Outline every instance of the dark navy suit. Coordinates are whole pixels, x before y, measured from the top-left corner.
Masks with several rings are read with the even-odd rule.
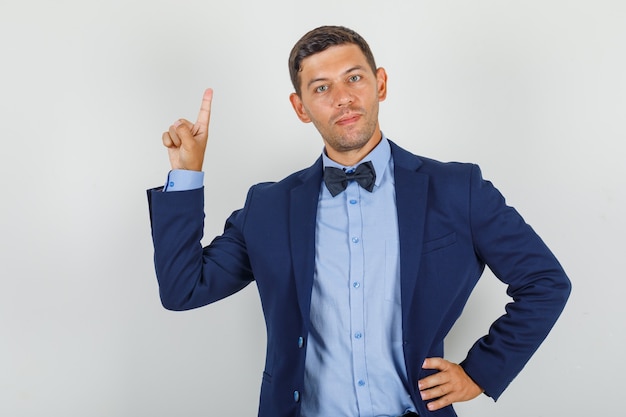
[[[486,264],[508,287],[507,292],[515,301],[507,305],[505,314],[494,323],[487,335],[476,342],[460,365],[495,400],[523,367],[546,336],[564,307],[570,291],[570,283],[561,266],[543,242],[489,182],[482,179],[479,168],[473,164],[443,163],[413,155],[392,143],[400,246],[401,295],[404,353],[409,384],[407,388],[421,416],[456,416],[451,406],[433,413],[427,410],[417,388],[417,381],[432,372],[420,369],[425,357],[443,357],[443,340],[457,319]],[[299,397],[305,394],[303,380],[311,294],[314,272],[316,214],[322,178],[321,157],[314,165],[279,182],[259,184],[250,189],[243,209],[234,212],[226,222],[224,233],[203,249],[200,243],[203,229],[204,189],[166,193],[156,189],[148,191],[157,276],[163,305],[168,309],[181,310],[199,307],[233,294],[255,280],[259,291],[267,328],[267,353],[260,398],[259,417],[299,416]]]

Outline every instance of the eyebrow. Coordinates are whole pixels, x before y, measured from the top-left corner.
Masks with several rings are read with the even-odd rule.
[[[357,65],[353,67],[352,67],[345,71],[344,71],[342,75],[346,75],[352,72],[359,70],[363,70],[364,67],[361,65]],[[329,79],[327,78],[316,78],[307,83],[307,88],[308,88],[313,84],[317,82],[326,81]]]

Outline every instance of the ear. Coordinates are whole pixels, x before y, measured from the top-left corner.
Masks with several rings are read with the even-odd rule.
[[[386,97],[387,91],[387,76],[386,72],[384,68],[381,67],[376,70],[377,88],[379,101],[384,101]]]
[[[289,99],[295,112],[300,120],[305,123],[310,123],[311,120],[306,112],[305,108],[299,95],[295,92],[290,94]]]

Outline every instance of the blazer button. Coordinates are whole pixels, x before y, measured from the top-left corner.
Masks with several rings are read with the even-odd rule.
[[[303,337],[299,337],[298,340],[298,347],[301,348],[304,346],[304,339]]]
[[[296,392],[295,390],[293,394],[294,400],[295,402],[299,402],[300,398],[300,394],[298,390],[296,390]]]

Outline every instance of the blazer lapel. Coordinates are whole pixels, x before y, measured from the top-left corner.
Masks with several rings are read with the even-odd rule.
[[[423,241],[427,202],[428,176],[417,171],[422,164],[419,158],[399,147],[390,141],[394,160],[394,166],[397,210],[400,246],[401,302],[403,314],[403,322],[407,322],[408,308],[412,303],[415,292],[420,264]]]
[[[302,172],[300,176],[302,183],[293,188],[290,193],[289,226],[291,253],[296,289],[301,313],[308,327],[308,321],[315,263],[315,240],[316,218],[320,188],[322,180],[322,160],[320,157],[314,165]]]

